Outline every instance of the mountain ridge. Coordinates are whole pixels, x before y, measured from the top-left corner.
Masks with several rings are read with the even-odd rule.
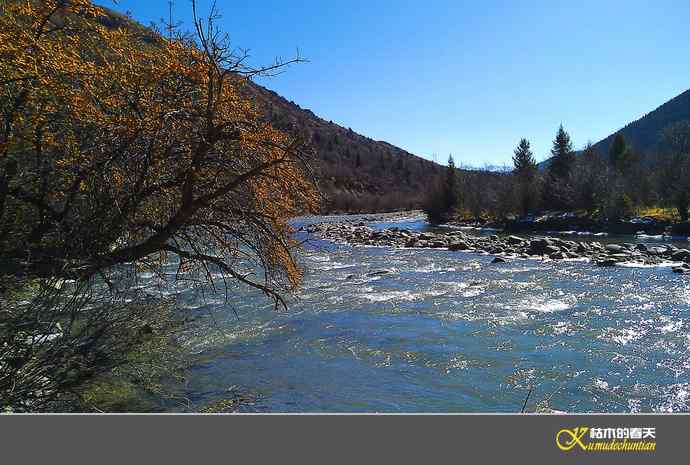
[[[444,169],[441,165],[409,152],[388,142],[375,140],[323,118],[272,90],[248,79],[247,93],[265,113],[266,118],[275,127],[303,140],[314,156],[311,162],[318,186],[325,200],[322,204],[323,212],[342,211],[385,211],[403,209],[416,209],[421,207],[426,189],[437,180]],[[99,18],[100,23],[109,28],[127,28],[136,32],[146,41],[148,36],[153,33],[154,26],[146,27],[128,16],[101,5],[107,16]]]
[[[266,87],[250,81],[250,89],[255,99],[265,111],[267,119],[276,127],[304,139],[315,155],[314,166],[321,190],[328,197],[326,209],[354,210],[365,209],[386,210],[404,208],[420,208],[422,199],[419,194],[443,172],[441,165],[409,152],[386,141],[375,140],[317,115],[312,110],[304,108]]]
[[[665,102],[636,120],[632,121],[613,133],[593,144],[594,149],[601,157],[607,157],[612,142],[617,133],[621,133],[628,144],[635,150],[646,155],[654,157],[662,155],[665,149],[662,139],[663,130],[670,125],[683,120],[690,120],[690,88]],[[549,166],[550,157],[538,164],[542,169]]]
[[[601,154],[607,154],[614,137],[617,133],[621,133],[627,142],[636,150],[649,154],[658,154],[665,150],[661,139],[662,132],[667,126],[676,122],[690,119],[690,88],[667,101],[640,118],[629,123],[622,128],[596,143],[593,147]]]

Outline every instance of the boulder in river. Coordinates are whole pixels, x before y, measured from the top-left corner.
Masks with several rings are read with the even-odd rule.
[[[661,255],[665,253],[666,253],[667,249],[664,247],[657,246],[653,246],[651,247],[647,247],[647,251],[646,252],[650,255]]]
[[[378,270],[368,273],[367,276],[377,276],[387,274],[391,272],[390,270],[384,269],[380,269],[382,270]]]
[[[552,255],[561,252],[560,248],[557,246],[553,245],[549,245],[545,247],[544,247],[543,251],[542,251],[544,255]]]
[[[686,249],[681,249],[674,251],[671,256],[672,261],[682,261],[688,257],[689,255],[690,257],[690,252]]]
[[[624,251],[626,249],[622,246],[617,244],[610,244],[605,247],[606,251],[615,253],[619,253]]]
[[[528,258],[545,256],[554,260],[588,258],[600,266],[613,266],[619,263],[632,262],[654,265],[672,261],[683,265],[674,267],[675,273],[690,273],[690,248],[678,248],[671,244],[653,245],[626,243],[606,245],[596,241],[578,242],[552,237],[523,238],[519,236],[476,236],[461,231],[433,232],[427,231],[421,232],[395,227],[383,230],[370,227],[361,222],[351,222],[312,224],[301,228],[311,234],[336,241],[349,243],[355,246],[368,245],[394,247],[437,248],[447,248],[452,251],[462,250],[486,255],[491,254],[498,257],[491,263],[506,263],[505,256]],[[369,276],[383,275],[390,270],[371,270]]]
[[[538,238],[540,239],[535,239],[530,242],[530,248],[536,250],[542,250],[546,247],[552,245],[552,240],[548,238]]]

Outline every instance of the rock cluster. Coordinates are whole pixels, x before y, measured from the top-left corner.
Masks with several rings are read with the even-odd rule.
[[[462,231],[451,231],[440,233],[411,231],[406,229],[394,228],[383,230],[376,230],[369,227],[363,222],[355,223],[338,222],[314,224],[301,229],[320,238],[355,245],[384,246],[403,248],[442,248],[454,251],[462,251],[489,254],[501,258],[493,263],[504,263],[506,257],[536,257],[554,260],[573,259],[588,259],[600,266],[613,266],[620,263],[636,263],[655,265],[667,262],[678,262],[672,269],[678,273],[690,273],[690,251],[667,244],[656,246],[649,246],[641,243],[603,244],[599,242],[579,242],[550,237],[525,238],[513,235],[505,236],[479,236],[468,234]]]

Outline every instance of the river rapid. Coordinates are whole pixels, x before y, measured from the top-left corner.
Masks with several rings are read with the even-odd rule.
[[[516,259],[493,265],[491,256],[436,249],[396,249],[388,247],[356,247],[317,239],[301,232],[299,238],[306,241],[298,260],[306,271],[302,289],[286,311],[276,311],[271,302],[258,293],[238,286],[229,295],[191,290],[178,293],[179,304],[194,315],[194,322],[182,338],[197,359],[184,384],[172,386],[192,409],[239,394],[252,400],[238,405],[239,411],[262,412],[520,412],[529,393],[526,412],[690,412],[690,275],[674,275],[667,266],[602,268],[583,261],[551,261]],[[419,217],[367,223],[376,228],[400,227],[424,231],[430,227]],[[296,219],[295,227],[342,217]],[[164,408],[179,411],[179,404],[172,403]]]

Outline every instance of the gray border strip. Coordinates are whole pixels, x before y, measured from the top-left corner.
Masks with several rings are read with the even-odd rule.
[[[72,463],[176,463],[181,461],[195,463],[214,462],[285,463],[335,462],[362,463],[485,463],[489,464],[556,463],[686,463],[686,435],[690,421],[689,415],[589,415],[441,414],[437,415],[407,414],[391,415],[269,414],[191,415],[161,414],[157,415],[115,414],[108,415],[0,415],[0,441],[3,463],[44,463],[62,462],[66,458]],[[657,450],[653,452],[607,452],[561,451],[556,447],[555,436],[559,430],[579,426],[614,427],[653,426],[657,431]]]

